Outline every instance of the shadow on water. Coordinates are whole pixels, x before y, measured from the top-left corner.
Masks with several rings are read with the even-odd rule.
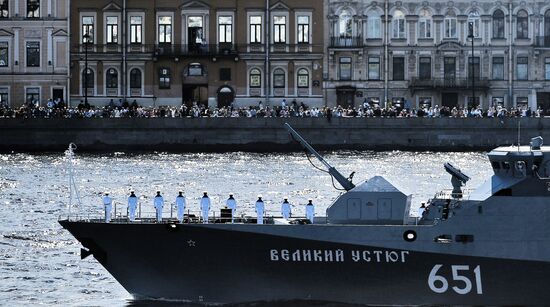
[[[196,307],[213,306],[236,307],[277,307],[281,306],[290,307],[351,307],[368,306],[366,305],[348,304],[323,301],[297,300],[285,301],[261,302],[240,303],[234,304],[204,304],[196,303],[174,302],[170,302],[154,300],[129,300],[126,306],[131,307]]]

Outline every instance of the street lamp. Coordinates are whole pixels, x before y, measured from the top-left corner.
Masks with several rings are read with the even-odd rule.
[[[84,95],[85,105],[88,105],[88,76],[89,72],[88,67],[88,45],[90,41],[91,38],[89,34],[84,34],[82,38],[83,38],[83,41],[85,49],[85,60],[84,81]]]

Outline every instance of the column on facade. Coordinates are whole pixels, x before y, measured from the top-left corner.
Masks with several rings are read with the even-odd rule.
[[[22,65],[19,60],[20,56],[20,34],[21,28],[13,28],[14,32],[14,62],[20,68]]]
[[[53,6],[52,0],[48,0],[47,3],[48,1],[47,6],[47,15],[48,17],[52,16],[52,4]]]
[[[52,36],[53,28],[47,28],[47,64],[48,68],[53,65],[53,40]]]

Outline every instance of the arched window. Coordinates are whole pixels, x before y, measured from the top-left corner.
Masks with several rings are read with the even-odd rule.
[[[142,80],[141,72],[139,69],[135,68],[131,70],[130,75],[130,88],[133,89],[141,89],[141,78]]]
[[[473,26],[473,37],[479,37],[480,35],[480,16],[478,11],[477,10],[473,10],[469,13],[468,18],[468,24],[470,24],[470,22]],[[468,34],[469,35],[470,35],[469,31]]]
[[[457,34],[457,20],[455,12],[452,10],[448,10],[444,20],[444,38],[450,38],[454,39],[458,37]]]
[[[544,17],[544,46],[550,46],[550,9],[546,11]]]
[[[405,17],[402,11],[398,10],[394,12],[392,22],[392,38],[402,39],[405,38]]]
[[[430,11],[426,9],[423,9],[420,11],[418,24],[419,26],[419,38],[432,38],[432,16]]]
[[[82,73],[82,84],[83,92],[85,89],[92,90],[94,89],[94,71],[88,67],[87,72],[87,74],[85,69]]]
[[[275,69],[273,73],[273,87],[276,88],[285,88],[285,71],[279,68],[277,69]]]
[[[190,63],[188,67],[188,76],[203,76],[204,72],[203,70],[203,66],[199,63]]]
[[[375,39],[377,38],[381,38],[381,20],[380,16],[381,16],[380,12],[379,12],[375,10],[370,10],[367,15],[367,38],[371,38]]]
[[[493,38],[501,39],[505,38],[505,23],[504,14],[502,10],[498,9],[496,10],[495,10],[492,17],[493,19],[493,30],[492,28],[493,34]]]
[[[522,39],[528,38],[529,36],[528,15],[528,14],[525,10],[521,10],[517,12],[517,17],[516,21],[517,25],[517,38]]]
[[[309,72],[305,69],[303,68],[298,70],[297,79],[297,83],[299,88],[309,88]]]
[[[261,86],[261,72],[259,69],[255,68],[253,69],[251,69],[249,75],[249,79],[250,87],[253,88],[260,88]]]
[[[116,69],[112,68],[111,68],[107,70],[106,81],[106,87],[109,89],[114,89],[118,88],[118,73]]]
[[[343,10],[340,15],[339,18],[339,35],[342,37],[351,37],[353,32],[353,22],[351,13],[347,10]]]

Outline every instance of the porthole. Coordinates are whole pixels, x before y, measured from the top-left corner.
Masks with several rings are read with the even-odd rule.
[[[404,232],[403,236],[404,240],[408,242],[412,242],[416,240],[417,239],[417,235],[415,231],[411,230],[408,230]]]

